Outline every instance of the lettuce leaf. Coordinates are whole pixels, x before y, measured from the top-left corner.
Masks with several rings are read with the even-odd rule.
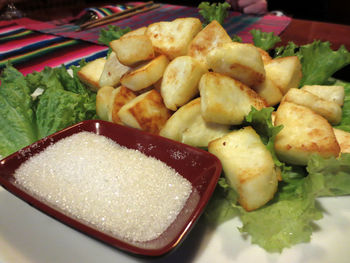
[[[350,83],[337,80],[336,80],[331,84],[343,86],[344,88],[345,94],[344,103],[342,109],[342,119],[340,123],[336,126],[335,127],[339,129],[341,129],[345,131],[350,132]]]
[[[253,42],[255,46],[259,47],[264,50],[267,51],[273,48],[277,43],[281,41],[281,38],[273,33],[274,32],[263,32],[259,29],[253,29],[249,32],[252,34],[253,38]]]
[[[98,42],[107,46],[109,46],[109,43],[113,40],[119,39],[122,36],[128,32],[132,31],[130,27],[121,28],[117,26],[113,25],[108,25],[107,28],[102,28],[99,35]]]
[[[319,40],[315,40],[313,43],[305,45],[299,47],[293,43],[289,43],[286,47],[280,47],[275,50],[277,58],[278,57],[290,56],[294,55],[298,56],[301,62],[302,66],[302,70],[303,76],[299,86],[308,85],[312,85],[316,84],[320,85],[324,83],[336,72],[350,63],[350,53],[343,45],[336,51],[332,50],[330,46],[330,42],[322,42]]]
[[[228,8],[229,10],[230,6],[231,5],[226,2],[220,3],[214,3],[210,4],[209,2],[201,2],[198,7],[199,9],[199,13],[203,18],[204,19],[203,23],[203,27],[204,27],[214,20],[218,22],[222,25],[224,21],[224,20],[228,15]]]
[[[9,155],[18,150],[36,141],[37,140],[36,127],[34,122],[35,116],[32,108],[33,104],[31,96],[31,90],[26,84],[25,77],[9,64],[4,69],[1,76],[0,99],[0,155],[5,156]]]
[[[42,71],[29,74],[25,77],[13,67],[9,65],[4,70],[1,78],[0,97],[0,155],[4,157],[44,137],[69,126],[84,120],[96,118],[96,94],[85,87],[80,81],[77,76],[77,67],[72,67],[73,77],[68,74],[66,68],[62,66],[58,68],[46,68]],[[43,89],[43,93],[34,100],[32,99],[31,94],[37,88]]]

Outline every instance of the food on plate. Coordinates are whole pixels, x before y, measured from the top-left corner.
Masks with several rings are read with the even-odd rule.
[[[110,234],[129,242],[145,242],[158,238],[174,221],[184,206],[192,191],[192,186],[190,182],[167,164],[155,158],[145,155],[139,151],[123,147],[107,137],[88,132],[80,132],[58,141],[25,162],[15,171],[14,176],[17,184],[73,217],[84,221],[103,232]]]
[[[325,158],[336,157],[340,154],[340,148],[333,131],[332,127],[326,119],[309,108],[286,101],[280,104],[276,112],[275,121],[275,125],[283,125],[283,129],[276,135],[275,144],[275,149],[279,159],[287,163],[298,165],[307,165],[308,161],[312,155],[316,154]]]
[[[132,30],[131,31],[126,33],[119,38],[122,38],[131,36],[140,35],[145,35],[147,28],[145,25],[144,27],[142,27]]]
[[[118,59],[115,52],[111,52],[107,59],[102,72],[99,79],[99,85],[100,87],[107,86],[117,86],[120,82],[121,77],[125,74],[131,70],[131,68],[127,66],[122,64]]]
[[[188,55],[193,57],[208,68],[207,61],[207,56],[210,51],[215,48],[221,46],[226,43],[231,43],[232,40],[220,23],[214,20],[204,28],[194,37],[189,46],[188,51]]]
[[[245,43],[231,42],[232,43],[227,43],[210,51],[207,56],[207,63],[209,67],[215,72],[225,74],[231,77],[240,81],[249,87],[258,85],[264,81],[265,77],[265,71],[263,62],[259,51],[254,45]]]
[[[105,66],[106,60],[105,58],[99,58],[97,59],[92,61],[88,63],[84,66],[78,71],[78,75],[79,79],[91,89],[94,91],[96,91],[101,87],[99,83],[100,78]]]
[[[99,118],[106,121],[111,121],[110,114],[112,105],[112,101],[113,99],[112,94],[114,90],[114,87],[110,86],[104,86],[98,90],[96,97],[96,113]]]
[[[136,98],[137,96],[134,92],[127,88],[123,86],[117,87],[119,88],[114,89],[111,95],[111,104],[109,114],[109,121],[111,121],[114,123],[123,124],[119,116],[119,112],[122,107],[129,102]]]
[[[179,18],[169,22],[166,21],[154,23],[148,26],[146,31],[146,35],[149,36],[156,52],[163,54],[169,57],[169,59],[173,59],[178,56],[186,55],[188,51],[188,47],[190,43],[196,34],[202,29],[202,23],[198,18],[188,17],[186,18]]]
[[[316,113],[322,116],[328,120],[331,124],[336,125],[341,121],[342,111],[341,107],[335,102],[323,99],[305,90],[294,88],[290,88],[283,98],[283,101],[291,102],[300,105],[305,106],[311,109]]]
[[[201,101],[201,110],[204,120],[223,124],[230,124],[237,125],[242,123],[246,115],[250,112],[251,108],[261,109],[268,106],[267,105],[266,101],[253,90],[238,80],[232,78],[223,74],[210,72],[203,75],[200,81],[199,86]]]
[[[118,60],[123,64],[127,66],[131,66],[137,63],[148,60],[153,59],[155,56],[154,48],[150,39],[147,35],[132,35],[125,37],[121,37],[120,39],[114,40],[110,42],[110,46],[117,56]]]
[[[122,76],[120,81],[122,85],[134,91],[138,91],[146,88],[154,84],[161,79],[166,68],[169,63],[168,58],[164,55],[160,55],[149,62],[148,62],[137,67],[131,71],[126,74]]]
[[[239,196],[238,200],[241,206],[248,211],[254,210],[262,206],[272,199],[277,190],[278,180],[278,174],[273,160],[271,154],[261,140],[259,136],[252,127],[248,126],[247,127],[237,130],[231,132],[218,139],[211,141],[208,146],[208,151],[218,157],[222,164],[225,176],[229,185],[235,189]]]
[[[171,114],[170,110],[166,108],[163,102],[161,95],[157,91],[153,89],[142,94],[131,100],[119,109],[118,115],[122,123],[131,127],[143,130],[154,134],[158,134],[161,129],[165,124]]]
[[[199,62],[190,56],[179,56],[172,60],[167,67],[164,72],[162,80],[160,89],[162,97],[167,108],[171,110],[176,111],[178,107],[183,105],[190,101],[194,97],[198,94],[198,85],[199,81],[203,74],[207,72],[207,69]]]
[[[350,133],[342,130],[341,129],[333,128],[334,133],[337,141],[340,147],[340,152],[343,153],[350,153]]]
[[[207,147],[209,142],[226,134],[230,131],[230,125],[219,124],[212,122],[208,122],[203,119],[201,112],[201,98],[196,98],[178,109],[167,121],[164,126],[160,131],[159,135],[193,146],[200,147]]]
[[[270,79],[275,83],[284,95],[291,88],[298,88],[302,77],[302,72],[300,60],[297,56],[291,56],[287,57],[275,58],[265,65],[265,70],[267,75],[269,75]]]
[[[277,83],[272,80],[270,76],[270,72],[266,70],[265,81],[260,84],[252,87],[261,97],[265,99],[265,100],[269,106],[274,106],[276,105],[282,100],[283,94]]]
[[[301,89],[301,90],[305,90],[321,98],[321,99],[334,102],[341,106],[343,105],[344,101],[345,94],[343,86],[333,85],[304,85]]]

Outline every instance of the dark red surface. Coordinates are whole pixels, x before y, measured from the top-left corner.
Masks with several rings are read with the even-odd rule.
[[[134,129],[107,122],[96,120],[82,122],[39,141],[19,151],[4,159],[0,163],[0,184],[10,192],[38,209],[64,223],[88,235],[120,249],[140,255],[157,256],[164,254],[170,251],[179,244],[189,231],[201,214],[204,208],[211,196],[219,179],[222,167],[220,161],[213,155],[205,151],[192,147],[161,137],[153,135]],[[139,150],[149,156],[152,156],[166,163],[177,171],[191,182],[194,189],[193,193],[182,211],[175,221],[157,240],[141,243],[131,243],[101,232],[80,221],[68,216],[18,188],[14,183],[13,173],[18,167],[32,155],[41,151],[54,142],[81,131],[87,131],[106,136],[126,147]]]

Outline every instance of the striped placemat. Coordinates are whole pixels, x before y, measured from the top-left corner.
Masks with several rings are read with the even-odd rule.
[[[254,16],[243,14],[236,12],[229,12],[229,15],[224,22],[223,26],[230,36],[239,35],[244,42],[251,42],[251,38],[249,31],[254,28],[258,28],[265,32],[273,32],[278,35],[287,27],[291,20],[291,18],[284,16],[280,16],[280,17],[272,15],[260,16]],[[160,8],[136,15],[110,24],[121,27],[129,27],[132,29],[136,29],[143,26],[147,26],[150,24],[161,21],[169,21],[183,17],[194,17],[201,18],[197,8],[185,6],[162,4]],[[98,37],[101,29],[106,27],[106,25],[82,31],[76,31],[79,27],[73,24],[67,24],[59,26],[52,22],[40,22],[27,19],[18,20],[18,23],[29,29],[36,30],[45,33],[57,35],[75,39],[85,40],[91,42],[98,43]]]
[[[41,71],[45,66],[56,67],[63,64],[68,67],[71,65],[78,65],[79,61],[83,58],[87,61],[93,60],[99,57],[105,56],[108,48],[104,46],[90,43],[85,41],[78,40],[50,34],[45,34],[40,32],[27,29],[23,26],[19,25],[13,21],[9,22],[1,21],[0,24],[0,70],[10,61],[15,67],[25,75],[34,71]]]

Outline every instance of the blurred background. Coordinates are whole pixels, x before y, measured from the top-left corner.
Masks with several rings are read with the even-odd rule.
[[[291,1],[285,0],[268,0],[269,11],[278,10],[294,18],[329,22],[350,25],[350,0],[295,0]],[[87,7],[91,7],[102,6],[108,4],[114,4],[128,2],[126,1],[114,1],[78,0],[12,0],[16,7],[25,13],[28,17],[44,21],[49,20],[56,19],[71,15],[77,15],[82,10]],[[162,1],[153,1],[158,2],[191,6],[196,6],[203,1],[193,0],[177,0],[166,0]],[[6,0],[0,0],[0,11],[2,12],[6,7]],[[212,3],[216,1],[208,1]]]

